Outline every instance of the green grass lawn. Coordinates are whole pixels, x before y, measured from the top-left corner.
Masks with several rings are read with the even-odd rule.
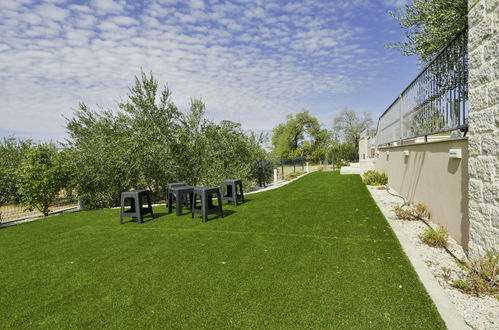
[[[341,176],[336,172],[312,173],[279,189],[246,196],[247,202],[236,208],[224,204],[226,217],[222,219],[212,215],[209,222],[203,224],[199,217],[167,215],[165,206],[155,207],[156,218],[141,225],[134,222],[119,225],[119,209],[112,209],[71,213],[0,230],[0,328],[225,328],[315,328],[348,329],[358,328],[395,329],[435,329],[446,328],[386,221],[358,176]]]

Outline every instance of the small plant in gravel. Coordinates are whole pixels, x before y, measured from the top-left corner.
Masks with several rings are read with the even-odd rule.
[[[449,281],[451,278],[452,273],[452,269],[448,267],[443,267],[441,268],[442,272],[442,277],[447,281]]]
[[[413,205],[410,201],[399,206],[394,206],[394,211],[396,215],[399,219],[412,221],[420,219],[430,219],[430,213],[426,205],[420,203]]]
[[[363,180],[366,185],[372,185],[376,186],[385,185],[388,183],[388,178],[386,173],[382,173],[372,170],[370,170],[365,172],[363,176]]]
[[[283,178],[288,181],[293,179],[305,173],[306,172],[299,172],[301,171],[293,173],[292,173],[288,175],[287,175]]]
[[[485,257],[476,259],[459,265],[466,273],[463,277],[453,281],[453,286],[464,292],[479,296],[483,294],[488,294],[493,295],[499,300],[499,253],[488,252]]]
[[[416,217],[421,219],[429,219],[430,217],[430,213],[427,206],[423,204],[419,203],[413,206],[413,212]]]
[[[414,217],[410,208],[408,208],[407,204],[402,204],[404,205],[398,206],[398,205],[394,207],[394,211],[398,219],[411,221],[412,220],[416,220]]]
[[[428,228],[421,234],[419,236],[422,241],[423,242],[431,247],[444,248],[448,246],[448,240],[447,242],[448,234],[445,228],[441,227],[436,230],[431,229],[433,228]]]

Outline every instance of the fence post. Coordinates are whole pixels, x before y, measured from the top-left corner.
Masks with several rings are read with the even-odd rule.
[[[296,171],[296,160],[297,159],[293,158],[293,173],[297,172]]]
[[[403,115],[402,117],[403,105],[403,94],[400,94],[399,99],[399,118],[400,132],[399,137],[401,141],[403,138],[403,125],[402,121]]]
[[[277,173],[277,169],[274,169],[274,185],[277,185],[278,177]]]
[[[306,162],[306,172],[309,173],[309,162]]]

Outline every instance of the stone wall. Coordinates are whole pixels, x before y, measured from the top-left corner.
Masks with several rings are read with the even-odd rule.
[[[498,152],[499,144],[499,105],[498,101],[499,77],[499,30],[499,0],[469,0],[469,38],[468,42],[469,56],[469,133],[469,219],[470,223],[469,234],[469,252],[472,257],[483,255],[485,251],[492,251],[499,252],[499,184],[498,180],[499,168]]]

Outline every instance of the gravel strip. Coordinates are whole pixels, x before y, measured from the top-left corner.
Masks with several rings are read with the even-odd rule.
[[[372,186],[368,186],[369,191],[378,205],[384,212],[389,223],[402,229],[409,239],[412,246],[418,253],[439,284],[443,289],[456,309],[463,317],[466,323],[473,329],[499,329],[499,301],[495,298],[491,296],[477,297],[466,294],[451,286],[452,281],[458,277],[463,272],[451,256],[443,249],[430,247],[423,243],[418,236],[428,227],[420,221],[412,221],[398,220],[393,210],[394,206],[403,204],[402,198],[390,195],[386,190],[380,190]],[[449,237],[449,250],[455,255],[462,260],[467,262],[467,258],[462,248],[453,238]],[[443,270],[447,268],[451,270],[451,275],[449,279]],[[436,229],[438,226],[430,222],[431,226]],[[397,194],[394,190],[390,188],[391,193]]]

